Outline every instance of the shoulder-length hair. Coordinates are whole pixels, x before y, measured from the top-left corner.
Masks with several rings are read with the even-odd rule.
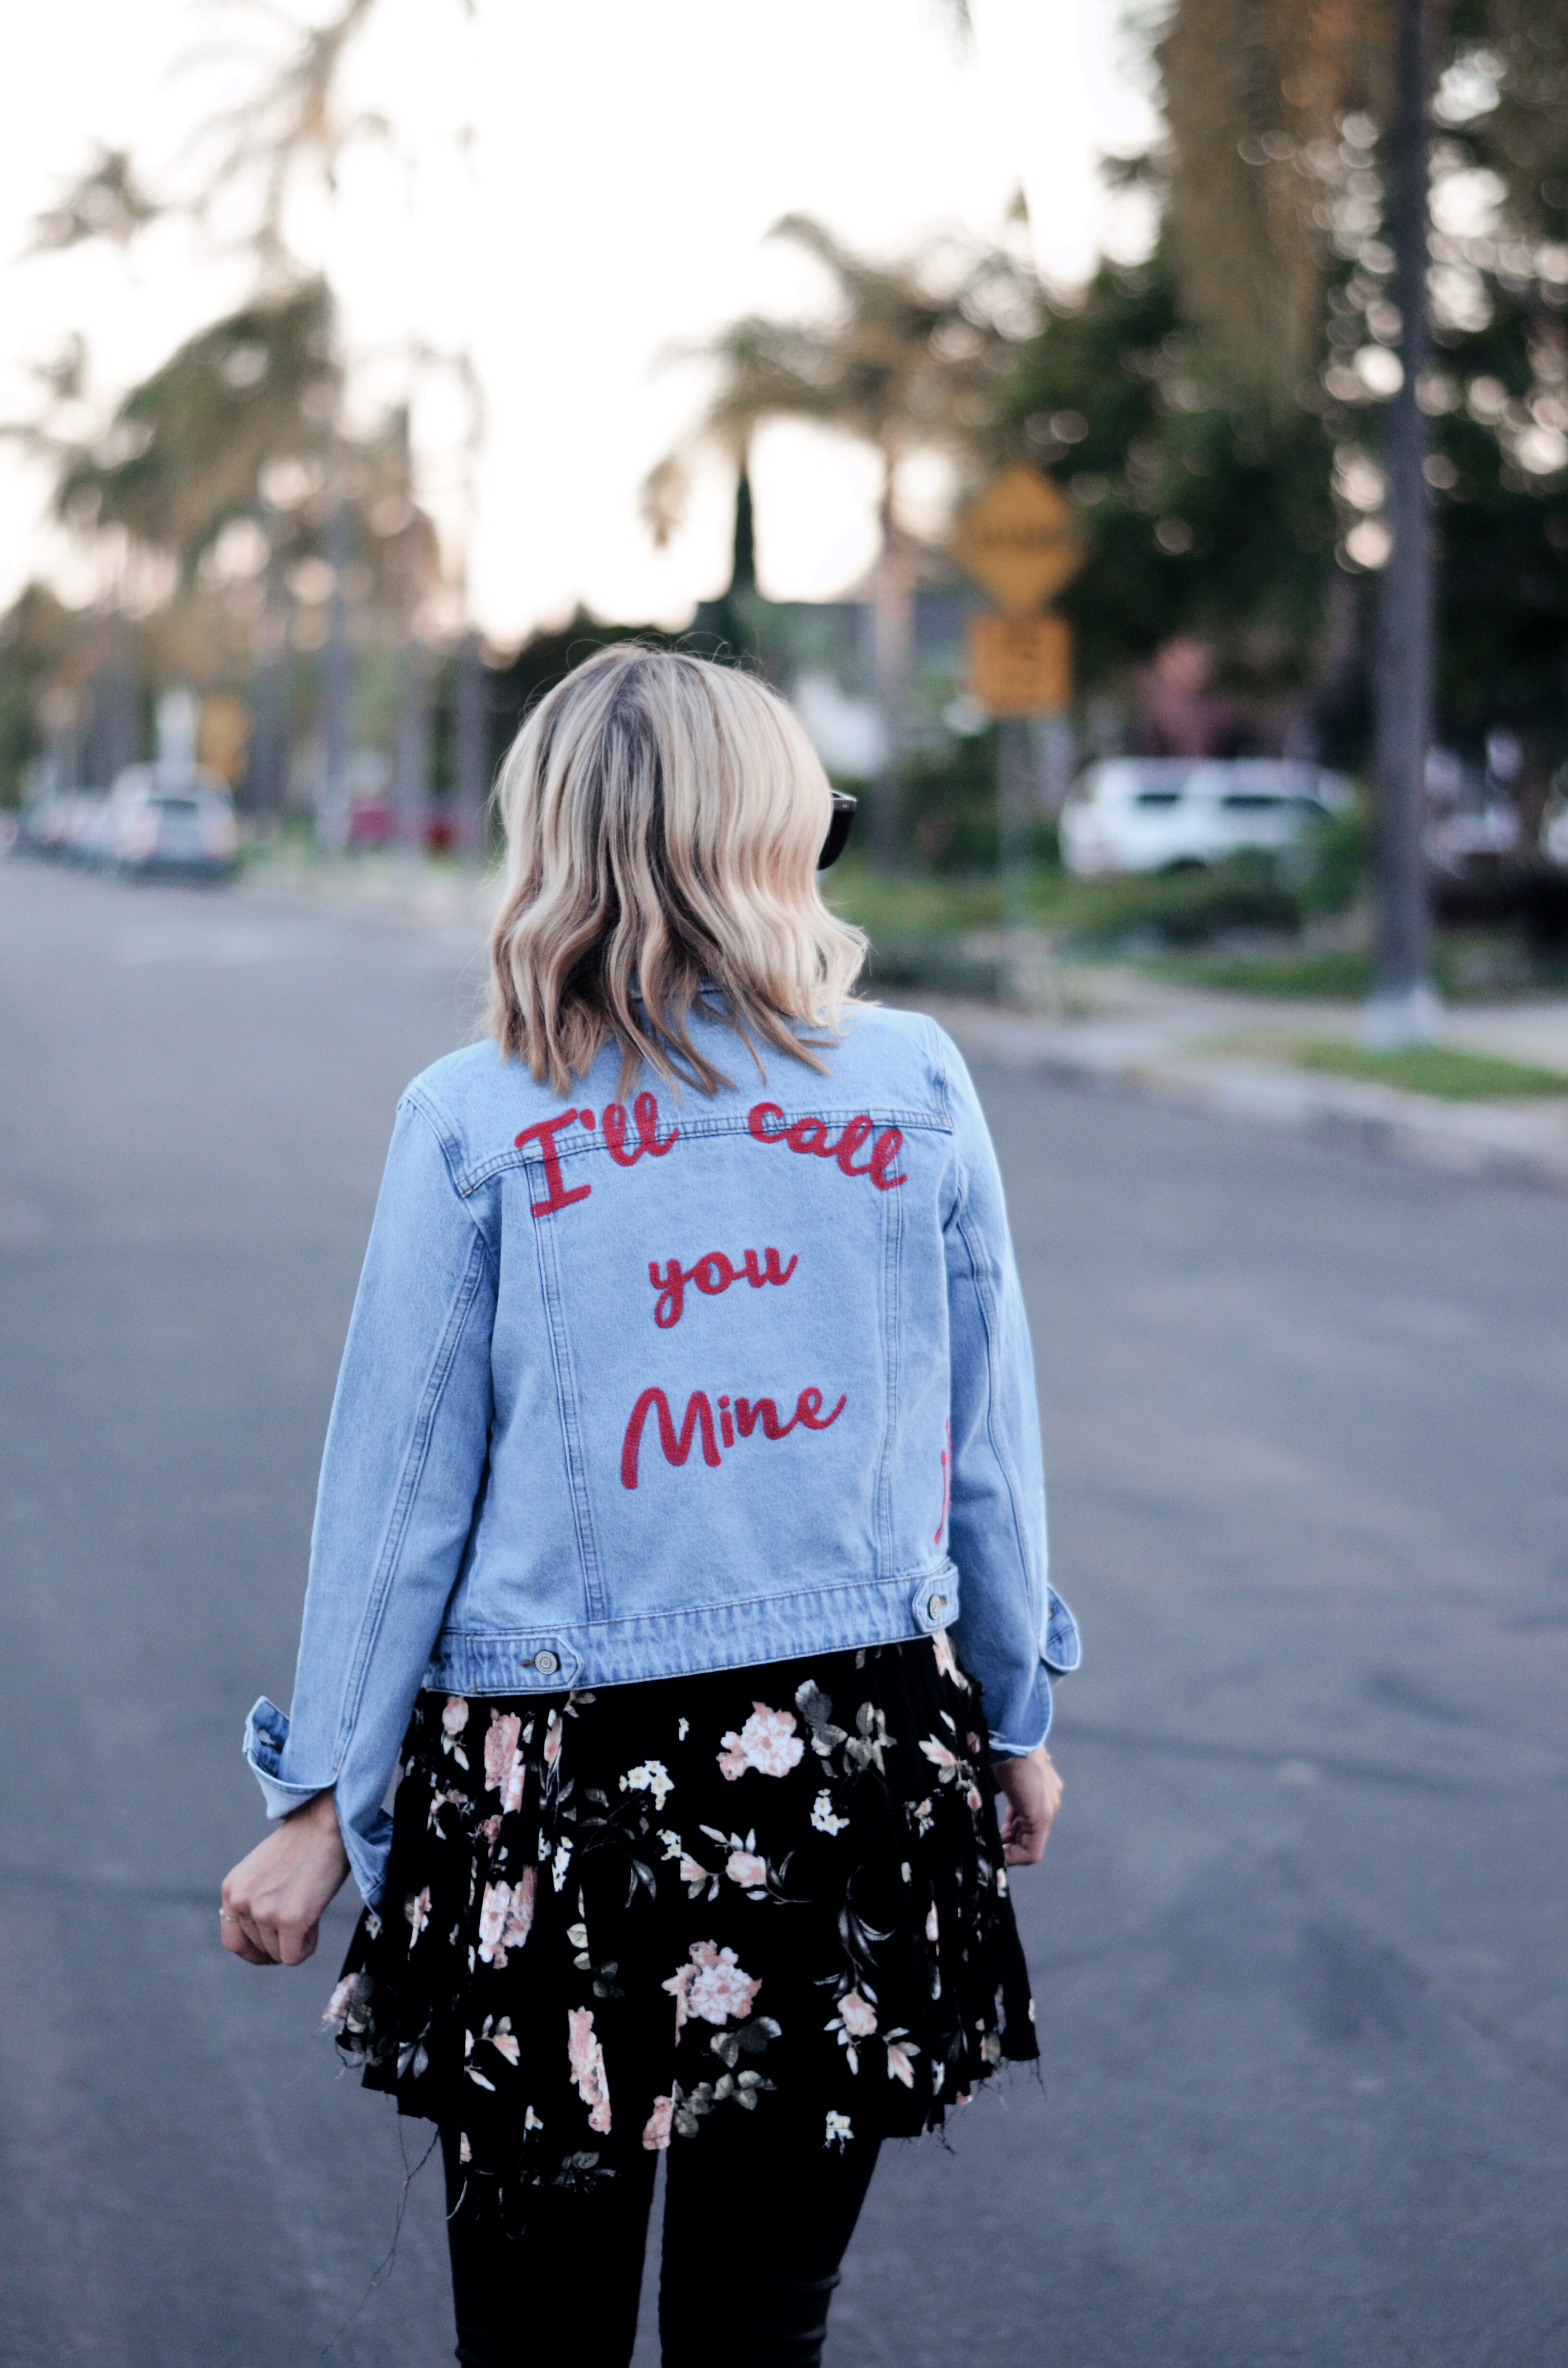
[[[743,671],[633,643],[599,651],[548,693],[525,721],[504,763],[495,791],[506,840],[504,896],[491,934],[491,1028],[502,1045],[564,1099],[607,1043],[619,1047],[622,1098],[642,1066],[710,1093],[730,1081],[696,1045],[689,1027],[695,1006],[717,1007],[739,1037],[826,1068],[801,1028],[835,1032],[868,951],[864,934],[834,917],[821,899],[814,868],[832,813],[829,781],[800,723],[784,701]]]

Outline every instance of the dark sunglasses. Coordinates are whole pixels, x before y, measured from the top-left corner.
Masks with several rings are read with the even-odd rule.
[[[857,809],[857,799],[851,794],[835,790],[832,791],[832,814],[828,829],[816,864],[819,871],[831,867],[843,852],[849,837]]]

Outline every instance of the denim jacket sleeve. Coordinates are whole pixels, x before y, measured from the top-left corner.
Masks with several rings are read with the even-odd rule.
[[[483,1478],[491,1417],[491,1340],[496,1292],[490,1249],[453,1181],[440,1141],[416,1098],[401,1101],[347,1342],[324,1453],[291,1711],[287,1717],[264,1697],[250,1713],[244,1748],[274,1818],[335,1785],[340,1826],[356,1874],[369,1896],[390,1824],[382,1805],[403,1735],[463,1557]]]
[[[960,1616],[954,1633],[960,1655],[984,1689],[994,1752],[1023,1755],[1044,1740],[1052,1716],[1050,1676],[1077,1668],[1080,1645],[1072,1615],[1049,1585],[1044,1479],[1031,1349],[995,1155],[976,1092],[957,1047],[937,1031],[955,1133],[956,1167],[950,1205],[944,1212],[949,1341],[951,1427],[949,1550],[960,1573]]]

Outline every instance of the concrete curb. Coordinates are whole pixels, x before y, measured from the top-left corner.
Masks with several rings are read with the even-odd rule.
[[[1246,1057],[1203,1053],[1161,1042],[1157,1027],[1109,1023],[1037,1020],[956,999],[909,997],[909,1006],[930,1011],[966,1053],[1081,1085],[1111,1088],[1349,1143],[1369,1153],[1465,1174],[1493,1176],[1568,1191],[1568,1080],[1562,1104],[1449,1104],[1372,1083],[1327,1077]]]

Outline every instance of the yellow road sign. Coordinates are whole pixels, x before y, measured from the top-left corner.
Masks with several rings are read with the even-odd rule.
[[[971,618],[967,630],[969,669],[966,689],[996,716],[1012,717],[1061,714],[1071,699],[1071,633],[1067,620],[1059,616],[1012,616],[983,614]]]
[[[1082,533],[1074,507],[1052,481],[1024,463],[1008,468],[965,507],[949,542],[953,556],[990,594],[1006,616],[1026,616],[1035,611],[1078,571],[1085,555]]]

